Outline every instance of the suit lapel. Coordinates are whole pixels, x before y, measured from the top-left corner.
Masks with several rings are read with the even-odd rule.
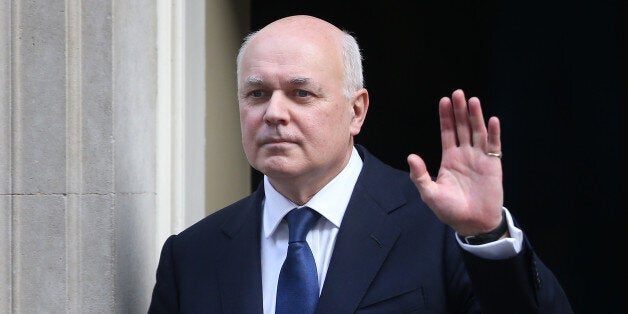
[[[261,203],[263,195],[263,188],[259,188],[252,196],[249,203],[244,205],[242,210],[238,212],[224,224],[222,228],[223,232],[231,242],[226,245],[225,253],[221,256],[220,281],[221,299],[223,303],[223,313],[262,313],[263,307],[261,276],[260,240],[261,216]]]
[[[362,150],[364,166],[355,188],[341,225],[317,309],[317,313],[328,313],[335,312],[344,313],[354,312],[367,291],[370,285],[400,234],[400,229],[389,219],[388,214],[407,202],[394,182],[381,182],[387,178],[380,175],[387,170],[382,167],[387,167],[366,152]]]

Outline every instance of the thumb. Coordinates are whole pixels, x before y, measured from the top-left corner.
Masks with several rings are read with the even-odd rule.
[[[426,165],[422,158],[415,154],[411,154],[407,157],[407,161],[410,169],[410,177],[419,191],[423,197],[429,197],[432,193],[435,188],[435,182],[433,182],[431,177],[428,172]]]

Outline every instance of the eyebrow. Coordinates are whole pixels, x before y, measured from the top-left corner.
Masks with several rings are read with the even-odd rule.
[[[251,76],[245,79],[244,83],[245,86],[251,85],[254,86],[259,86],[264,84],[263,78],[255,76]]]
[[[310,78],[304,77],[295,77],[291,78],[286,81],[288,85],[297,86],[303,86],[308,84],[311,82]],[[247,78],[246,77],[244,84],[246,86],[261,86],[265,84],[264,79],[258,76],[251,76]]]
[[[289,79],[288,82],[290,85],[297,86],[302,86],[308,84],[310,81],[310,79],[305,77],[296,77]]]

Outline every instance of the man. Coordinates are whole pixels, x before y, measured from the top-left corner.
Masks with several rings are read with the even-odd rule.
[[[327,22],[310,16],[291,16],[274,22],[246,38],[238,56],[238,94],[243,146],[249,163],[264,174],[264,182],[252,195],[225,208],[166,241],[160,259],[150,312],[261,313],[348,313],[359,312],[400,313],[410,312],[493,313],[571,313],[568,301],[553,275],[539,260],[503,205],[499,120],[493,117],[485,125],[478,98],[467,99],[460,89],[439,102],[443,155],[438,178],[433,181],[419,155],[409,155],[410,175],[386,166],[353,141],[365,120],[369,104],[368,92],[363,87],[360,51],[354,38]],[[305,212],[312,217],[301,240],[294,240],[293,212]],[[299,258],[309,269],[285,280],[292,261]],[[294,257],[294,251],[302,249],[303,257]],[[305,286],[291,286],[296,282]]]

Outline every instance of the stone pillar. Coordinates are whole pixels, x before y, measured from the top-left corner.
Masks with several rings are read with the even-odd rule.
[[[1,0],[0,5],[0,313],[79,313],[146,312],[154,279],[158,244],[155,239],[155,153],[157,79],[156,2],[148,0],[117,1],[45,0],[35,1]]]

